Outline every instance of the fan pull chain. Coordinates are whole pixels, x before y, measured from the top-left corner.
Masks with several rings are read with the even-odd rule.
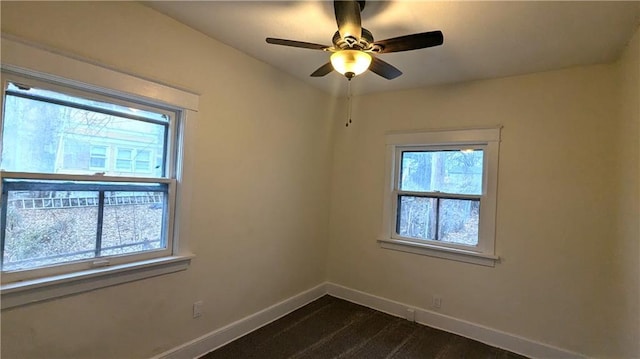
[[[348,103],[347,122],[344,124],[347,128],[351,122],[352,124],[352,118],[351,120],[352,114],[352,104],[351,85],[351,79],[349,79],[348,82],[347,96]]]

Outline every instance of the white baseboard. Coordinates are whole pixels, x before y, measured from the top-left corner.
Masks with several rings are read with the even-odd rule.
[[[309,303],[327,294],[326,282],[271,306],[267,308],[193,340],[156,356],[151,359],[190,359],[199,357],[276,320]]]
[[[297,309],[327,294],[386,313],[399,317],[405,318],[408,309],[413,309],[416,322],[482,342],[490,345],[533,358],[585,359],[583,355],[487,327],[428,310],[416,307],[338,285],[330,282],[326,282],[258,312],[156,356],[151,359],[190,359],[199,357],[280,318]]]
[[[413,309],[415,314],[415,322],[456,334],[485,343],[492,346],[500,348],[532,358],[543,358],[584,359],[584,355],[573,352],[504,332],[428,310],[412,306],[352,289],[332,283],[327,283],[326,288],[329,295],[399,317],[406,318],[407,309]]]

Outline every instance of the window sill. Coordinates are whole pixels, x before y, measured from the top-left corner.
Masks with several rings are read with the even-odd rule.
[[[161,275],[186,270],[190,264],[193,255],[189,254],[161,258],[89,270],[67,274],[9,283],[0,286],[1,299],[0,301],[2,310],[15,307],[97,289]]]
[[[429,244],[425,244],[408,241],[392,239],[378,239],[381,248],[394,250],[411,253],[441,258],[480,265],[494,267],[496,262],[499,262],[500,258],[497,256],[480,253],[453,248],[435,246]]]

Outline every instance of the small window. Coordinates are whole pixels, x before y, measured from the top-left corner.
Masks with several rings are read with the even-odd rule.
[[[3,280],[35,278],[47,274],[63,273],[106,263],[125,263],[164,256],[172,255],[172,223],[173,219],[176,154],[167,150],[177,148],[176,124],[178,117],[176,112],[160,107],[98,95],[91,92],[13,76],[5,82],[0,166],[2,181],[2,205],[0,239]],[[156,172],[151,170],[152,153],[163,154],[158,160]],[[110,163],[110,152],[115,158]]]
[[[140,173],[147,173],[151,171],[151,155],[150,151],[146,150],[137,150],[135,156],[135,172]]]
[[[398,194],[396,232],[400,237],[404,237],[476,246],[478,242],[480,199],[482,193],[483,151],[479,149],[457,149],[422,151],[399,149],[401,162]]]
[[[119,172],[133,172],[133,149],[117,148],[116,164],[115,169]]]
[[[103,170],[106,169],[107,159],[107,147],[103,146],[92,146],[90,151],[90,163],[89,165],[91,169]]]
[[[387,135],[388,164],[388,190],[385,195],[385,206],[384,235],[381,241],[382,247],[474,262],[492,263],[497,258],[494,254],[495,216],[497,181],[497,161],[499,137],[499,129],[488,130],[440,131]]]

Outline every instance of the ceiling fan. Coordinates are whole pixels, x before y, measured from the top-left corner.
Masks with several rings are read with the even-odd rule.
[[[380,54],[412,50],[443,45],[443,35],[441,31],[433,31],[402,36],[379,41],[375,41],[371,32],[361,26],[361,19],[360,12],[364,9],[365,1],[334,1],[334,9],[338,30],[334,35],[332,39],[333,46],[290,40],[274,38],[266,38],[267,43],[272,44],[332,52],[330,61],[313,72],[310,76],[315,77],[324,76],[334,70],[344,75],[350,80],[368,69],[380,76],[389,80],[396,78],[402,74],[399,69],[371,54]]]

